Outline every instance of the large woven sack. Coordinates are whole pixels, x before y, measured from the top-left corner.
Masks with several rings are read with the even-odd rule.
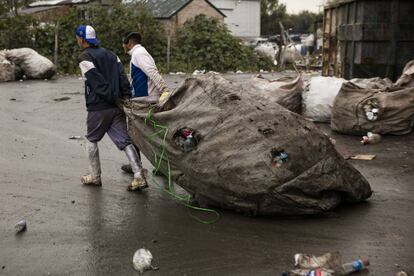
[[[57,72],[56,66],[47,58],[39,54],[35,50],[28,48],[20,48],[18,49],[6,50],[5,54],[6,58],[18,66],[22,69],[27,78],[32,79],[45,79],[53,77]]]
[[[257,91],[260,93],[259,97],[263,97],[269,100],[269,103],[273,102],[281,105],[291,111],[296,113],[301,114],[302,108],[302,99],[303,83],[301,75],[299,75],[296,77],[284,77],[276,79],[267,79],[261,75],[253,77],[250,83],[253,91]]]
[[[340,156],[330,141],[313,123],[273,102],[269,103],[268,99],[257,97],[264,94],[249,87],[231,83],[216,74],[186,79],[164,103],[151,107],[147,104],[134,101],[125,101],[124,107],[129,123],[129,133],[134,142],[155,166],[157,158],[162,158],[160,170],[165,175],[171,174],[172,179],[192,195],[197,200],[205,204],[257,215],[315,214],[331,210],[344,202],[359,202],[371,196],[371,188],[363,176]],[[191,132],[195,142],[189,149],[181,143],[183,132]],[[164,137],[164,129],[169,130]],[[168,162],[172,168],[169,173]]]
[[[396,86],[401,87],[414,87],[414,60],[412,60],[406,65],[401,76],[397,81],[395,84]]]
[[[409,133],[413,130],[414,124],[414,87],[408,87],[384,86],[380,89],[367,88],[361,87],[356,84],[350,82],[344,84],[335,100],[332,113],[331,128],[336,131],[345,134],[362,135],[368,132],[372,132],[380,134],[388,134],[401,135]]]

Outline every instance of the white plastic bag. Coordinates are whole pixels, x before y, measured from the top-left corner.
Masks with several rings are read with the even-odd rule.
[[[302,112],[303,110],[303,116],[313,121],[318,122],[329,122],[331,118],[331,114],[334,101],[342,86],[342,84],[347,81],[341,78],[331,77],[314,77],[306,82],[304,91],[302,95],[303,101]]]
[[[150,251],[146,249],[142,248],[138,250],[137,250],[134,255],[133,258],[133,263],[134,269],[142,273],[147,270],[149,270],[152,268],[151,264],[153,257]]]

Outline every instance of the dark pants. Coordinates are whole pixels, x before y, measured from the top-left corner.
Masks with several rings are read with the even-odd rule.
[[[87,117],[87,133],[86,138],[91,142],[99,142],[103,137],[107,133],[119,150],[123,150],[128,145],[133,144],[127,132],[127,128],[126,117],[123,111],[116,107],[114,108],[98,111],[89,111]]]

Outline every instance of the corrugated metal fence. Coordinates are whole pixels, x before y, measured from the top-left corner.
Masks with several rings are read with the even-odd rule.
[[[343,77],[347,79],[356,78],[387,77],[394,80],[400,75],[405,64],[414,58],[414,0],[347,0],[325,8],[324,13],[323,74],[325,76],[332,76]]]

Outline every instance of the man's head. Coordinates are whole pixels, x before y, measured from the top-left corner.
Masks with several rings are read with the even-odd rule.
[[[76,37],[78,45],[83,49],[93,46],[97,46],[101,43],[100,42],[96,37],[96,33],[93,27],[89,25],[80,25],[76,30]]]
[[[124,35],[122,40],[123,46],[125,53],[127,53],[136,45],[141,43],[141,36],[139,33],[135,32],[129,32]]]

